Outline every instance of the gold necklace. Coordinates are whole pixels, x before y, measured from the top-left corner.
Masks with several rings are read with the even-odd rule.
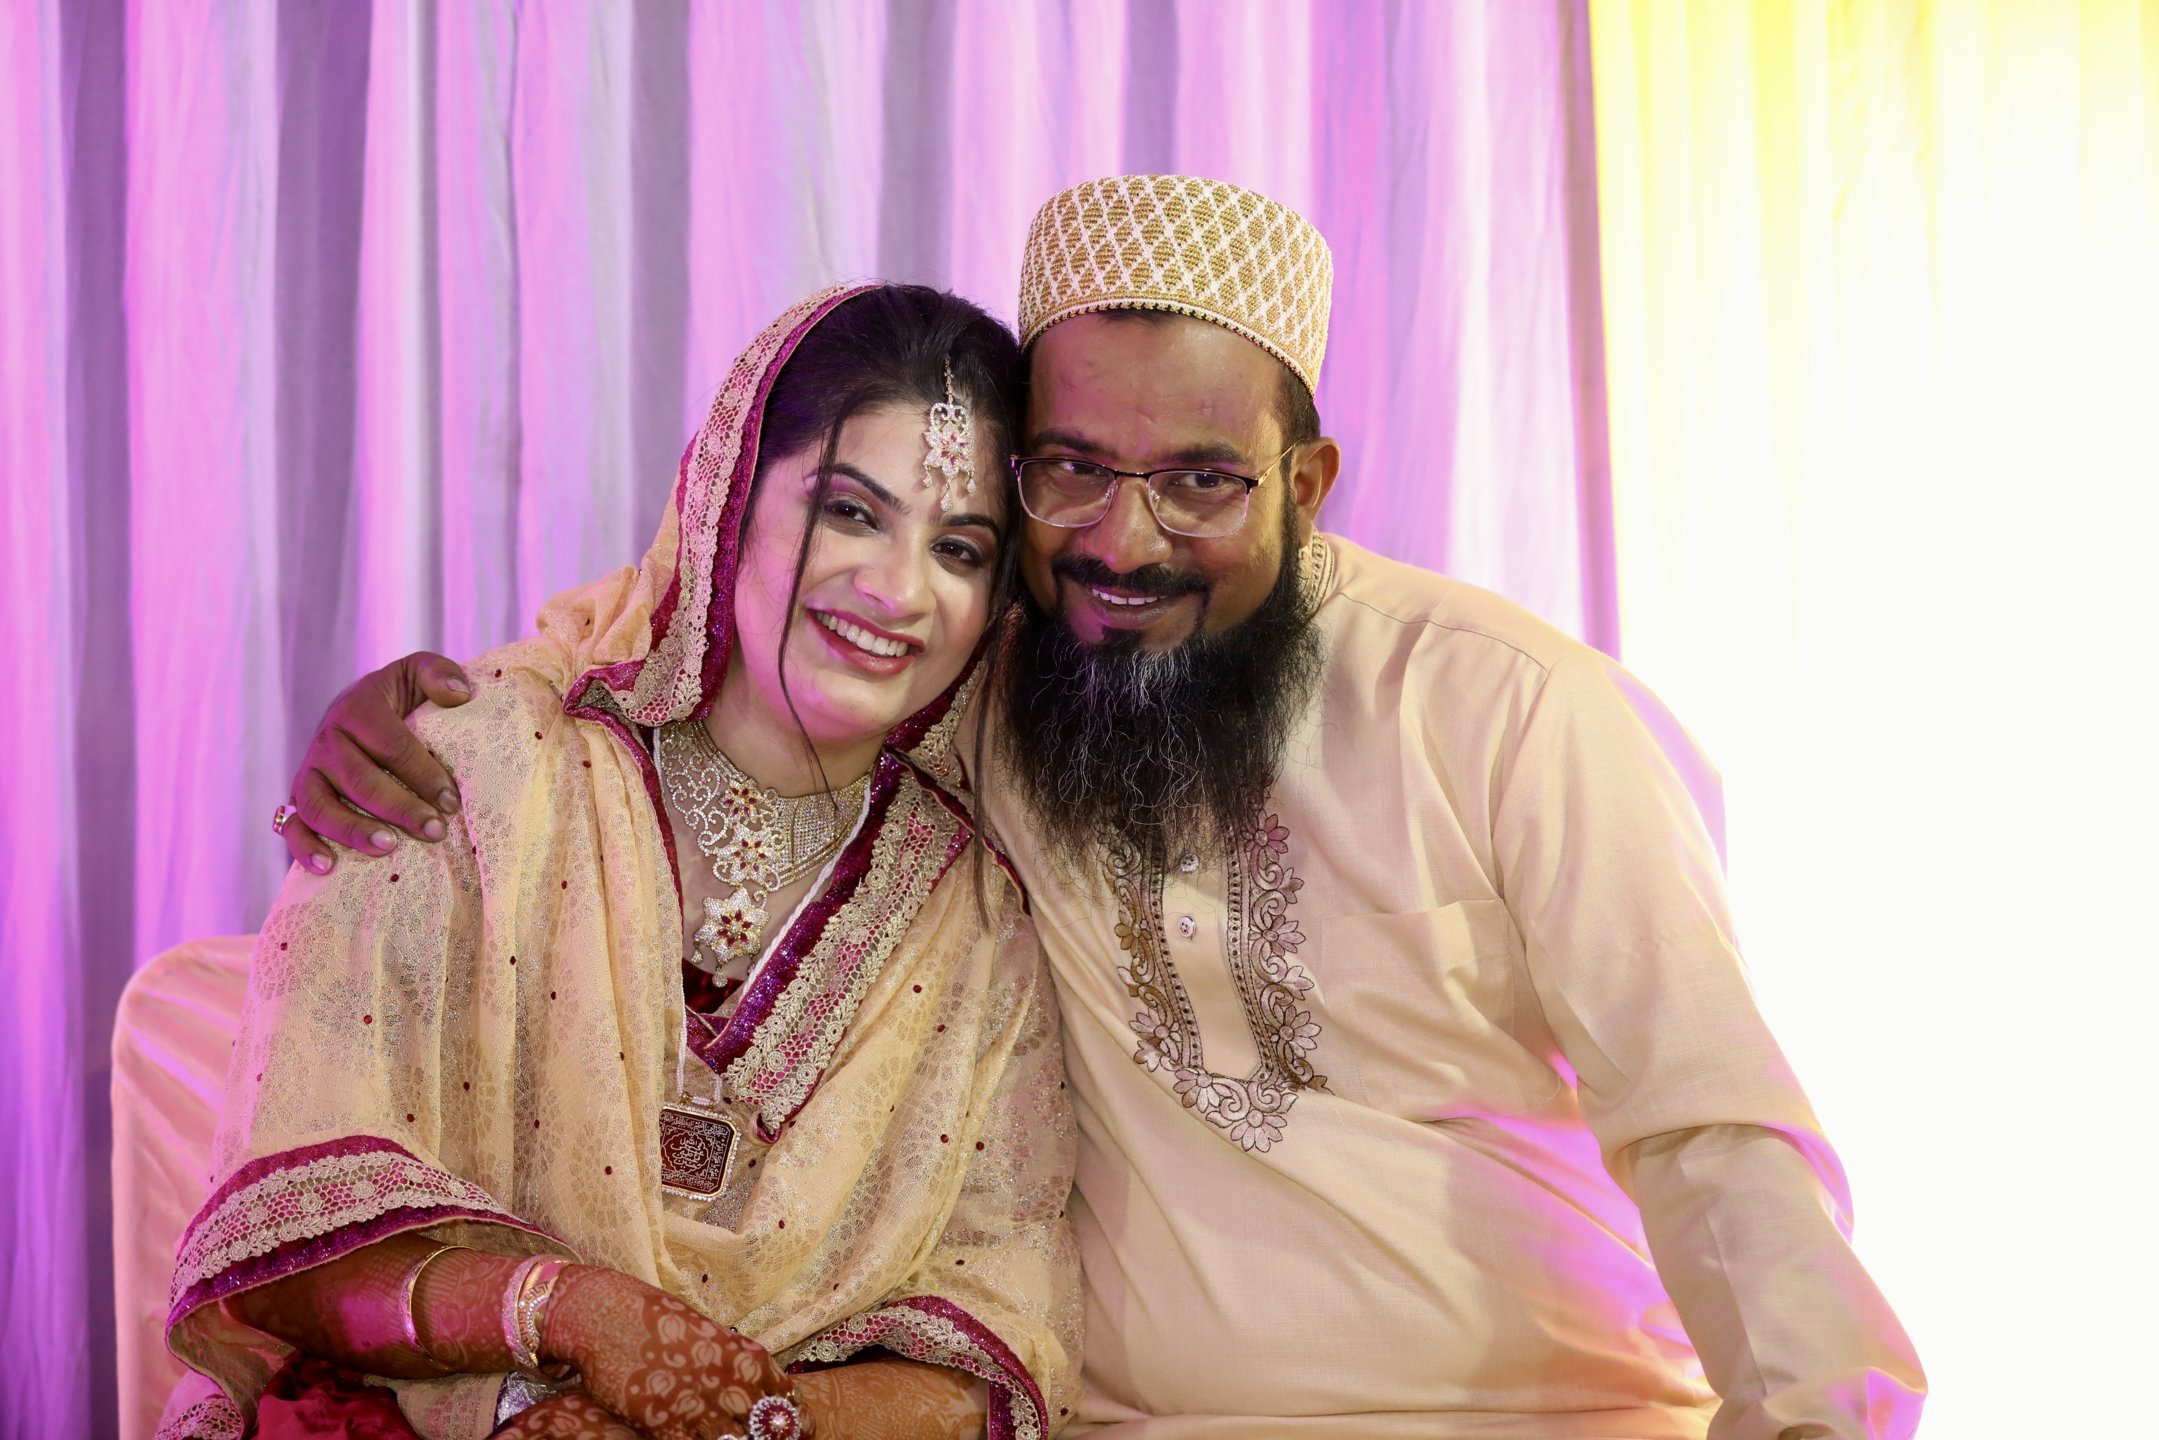
[[[714,743],[702,722],[688,720],[660,728],[655,759],[663,792],[694,833],[717,881],[734,889],[725,900],[708,897],[703,903],[705,919],[693,937],[694,947],[709,953],[716,973],[738,959],[753,958],[769,918],[763,904],[775,892],[816,871],[835,853],[862,813],[870,778],[867,774],[839,791],[785,798],[744,773]]]

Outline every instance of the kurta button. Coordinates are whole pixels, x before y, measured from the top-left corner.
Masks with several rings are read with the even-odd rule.
[[[1193,873],[1198,869],[1199,861],[1197,854],[1189,852],[1180,858],[1178,865],[1180,871],[1187,874]]]
[[[1195,919],[1190,914],[1179,917],[1177,924],[1178,932],[1185,938],[1191,938],[1196,933],[1197,925]]]

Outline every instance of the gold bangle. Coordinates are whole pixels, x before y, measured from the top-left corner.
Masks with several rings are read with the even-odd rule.
[[[500,1319],[502,1336],[510,1353],[514,1369],[532,1374],[538,1367],[538,1356],[524,1345],[519,1315],[519,1304],[525,1285],[535,1268],[543,1263],[544,1257],[533,1254],[522,1261],[511,1274],[502,1293]]]
[[[431,1361],[434,1357],[418,1338],[414,1308],[417,1283],[426,1267],[442,1255],[454,1250],[469,1248],[456,1245],[441,1245],[424,1255],[408,1268],[401,1283],[401,1299],[400,1310],[405,1342],[414,1352]]]

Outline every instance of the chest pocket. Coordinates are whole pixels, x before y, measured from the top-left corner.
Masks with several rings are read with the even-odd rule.
[[[1416,1120],[1442,1120],[1468,1114],[1514,1113],[1541,1107],[1557,1083],[1534,1034],[1543,1028],[1523,969],[1521,943],[1503,903],[1489,899],[1403,914],[1350,914],[1319,923],[1314,966],[1329,1039],[1351,1053],[1364,1104]]]

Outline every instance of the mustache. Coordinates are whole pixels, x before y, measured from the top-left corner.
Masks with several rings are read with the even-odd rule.
[[[1056,557],[1051,564],[1052,575],[1082,584],[1153,596],[1169,596],[1190,593],[1206,594],[1209,588],[1204,578],[1195,572],[1175,570],[1160,564],[1143,566],[1130,572],[1118,573],[1095,557],[1066,554]]]

